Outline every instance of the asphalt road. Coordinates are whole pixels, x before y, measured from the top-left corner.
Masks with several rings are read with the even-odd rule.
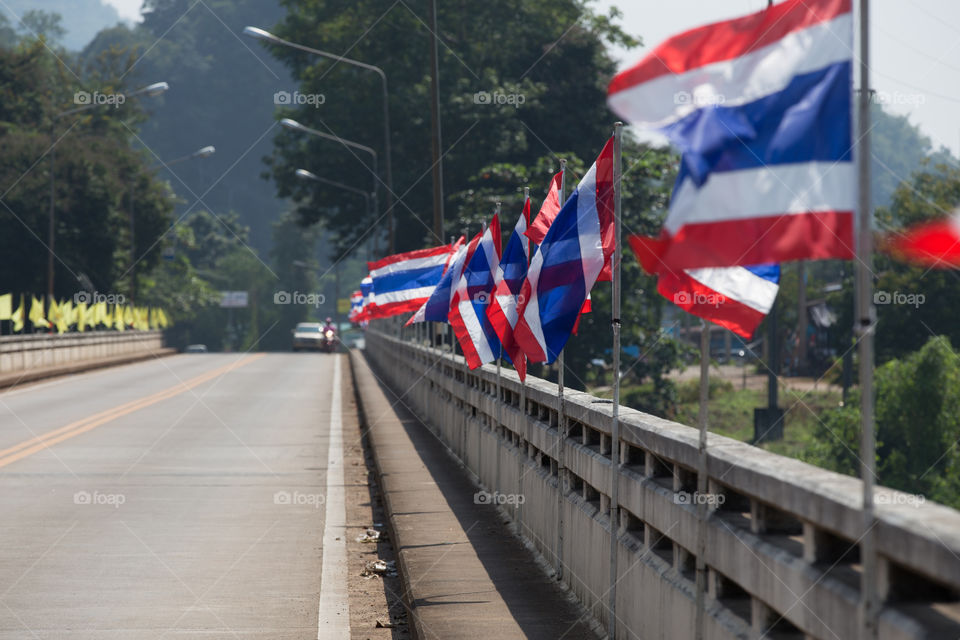
[[[349,365],[340,356],[320,354],[181,355],[77,376],[0,393],[0,639],[45,638],[317,638],[319,602],[335,607],[341,586],[334,562],[321,571],[323,538],[341,534],[324,529],[328,510],[327,466],[332,423],[339,420],[339,408],[333,409],[334,372]],[[321,589],[321,574],[332,583]]]

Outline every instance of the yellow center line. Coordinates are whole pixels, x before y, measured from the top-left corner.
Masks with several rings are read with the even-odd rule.
[[[84,433],[104,424],[185,392],[213,379],[246,365],[264,356],[266,354],[255,354],[245,358],[206,372],[169,388],[100,412],[41,435],[31,438],[9,448],[0,450],[0,468],[10,464],[60,442]]]

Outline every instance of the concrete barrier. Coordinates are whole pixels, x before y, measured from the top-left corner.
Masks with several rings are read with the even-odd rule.
[[[20,336],[0,336],[0,374],[4,374],[56,367],[88,361],[117,358],[159,351],[163,346],[163,331],[95,331],[93,332],[57,334],[36,334]]]
[[[861,481],[712,434],[709,439],[709,496],[697,497],[698,430],[621,407],[621,466],[618,474],[620,507],[615,516],[618,560],[615,577],[610,572],[611,403],[580,392],[566,391],[565,420],[559,420],[556,385],[533,377],[522,386],[513,371],[504,371],[498,388],[494,366],[470,371],[460,357],[370,331],[366,335],[366,352],[377,373],[454,452],[516,524],[518,532],[554,567],[555,572],[601,624],[608,624],[607,593],[616,581],[616,639],[694,638],[697,498],[710,501],[705,564],[708,568],[706,638],[807,638],[847,640],[859,637],[859,539],[861,535]],[[876,497],[881,639],[960,638],[960,512],[900,492],[878,487]]]

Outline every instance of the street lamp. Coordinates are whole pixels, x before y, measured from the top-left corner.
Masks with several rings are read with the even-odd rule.
[[[50,197],[48,223],[48,238],[47,289],[46,310],[48,314],[54,297],[54,265],[55,243],[55,155],[56,141],[55,130],[56,122],[62,117],[90,110],[104,105],[106,103],[92,103],[57,113],[53,117],[51,123],[50,172]],[[121,94],[125,98],[144,96],[155,97],[170,89],[166,82],[158,82],[146,86],[127,94]]]
[[[296,170],[295,174],[298,178],[317,182],[340,188],[353,193],[360,195],[364,198],[366,211],[371,214],[370,203],[370,194],[360,189],[354,188],[339,182],[334,181],[318,176],[312,172],[301,168]]]
[[[131,256],[130,275],[131,273],[130,290],[130,294],[131,304],[135,301],[137,285],[136,276],[136,266],[138,261],[136,247],[135,224],[134,195],[134,189],[132,183],[129,190],[129,199]],[[161,167],[169,168],[171,166],[188,160],[206,158],[212,156],[215,152],[215,147],[211,145],[203,147],[192,153],[177,158],[168,162],[163,162],[150,168],[155,170]]]
[[[376,73],[381,79],[383,98],[383,109],[385,156],[385,165],[388,217],[389,253],[395,253],[394,200],[392,181],[391,144],[387,78],[385,72],[379,67],[310,47],[285,40],[263,29],[247,25],[242,32],[247,36],[276,45],[284,46],[361,68]]]
[[[378,164],[376,151],[370,147],[310,128],[294,120],[287,118],[280,120],[280,125],[287,129],[294,131],[311,135],[337,142],[342,144],[365,152],[371,155],[373,162],[374,183],[372,193],[374,210],[377,210],[377,200],[376,191],[377,181],[376,177]],[[298,170],[297,175],[301,175],[298,172],[306,170]],[[319,175],[314,177],[319,179]]]

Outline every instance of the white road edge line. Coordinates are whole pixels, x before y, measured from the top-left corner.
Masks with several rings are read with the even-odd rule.
[[[344,478],[341,400],[341,355],[336,355],[335,359],[332,391],[329,441],[326,476],[325,515],[322,543],[322,559],[317,640],[342,640],[350,637],[350,621],[347,585],[348,570],[346,545],[345,482]]]

